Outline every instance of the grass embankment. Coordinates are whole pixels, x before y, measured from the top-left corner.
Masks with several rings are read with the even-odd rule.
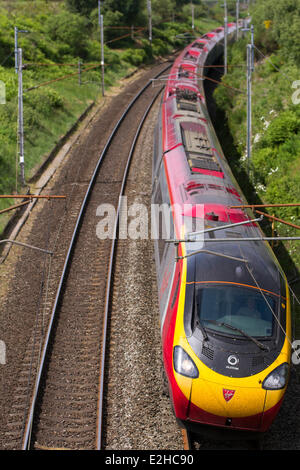
[[[23,71],[24,109],[25,176],[27,182],[62,136],[67,133],[87,107],[96,99],[101,98],[101,67],[82,72],[80,86],[77,73],[78,61],[82,61],[81,70],[100,61],[100,49],[99,30],[96,13],[90,20],[78,14],[69,12],[63,2],[26,1],[22,2],[22,9],[18,8],[18,1],[0,9],[0,79],[4,82],[6,90],[6,104],[0,105],[0,194],[10,194],[17,190],[21,194],[26,189],[21,187],[19,176],[17,137],[18,99],[18,79],[14,69],[14,27],[29,31],[29,33],[19,33],[19,45],[23,52],[23,64],[27,64]],[[134,39],[126,38],[119,42],[115,42],[105,46],[105,90],[115,84],[123,77],[140,66],[152,63],[156,58],[170,53],[176,48],[183,48],[186,40],[176,37],[192,28],[189,23],[164,22],[158,26],[153,25],[153,40],[150,46],[146,30],[139,34],[135,33]],[[200,35],[219,25],[218,19],[208,19],[195,20],[195,34]],[[0,217],[0,234],[12,213],[8,212]],[[15,200],[1,199],[0,210],[13,205]],[[29,91],[27,89],[52,80],[52,83]],[[53,81],[70,74],[75,76],[59,81]]]
[[[249,203],[256,204],[273,204],[300,203],[300,111],[299,94],[295,88],[300,77],[300,66],[295,57],[289,58],[285,50],[277,44],[269,50],[260,40],[259,34],[255,42],[259,45],[255,50],[255,68],[252,78],[252,155],[250,163],[250,172],[248,176],[248,162],[246,156],[247,110],[246,91],[246,44],[251,41],[247,37],[232,45],[229,51],[229,73],[222,79],[225,84],[240,89],[241,93],[220,85],[214,94],[219,111],[224,117],[228,133],[224,150],[236,177]],[[299,270],[300,266],[299,241],[289,241],[278,245],[274,250],[288,278],[292,280],[292,289],[300,296]],[[299,208],[291,207],[282,208],[266,208],[265,212],[300,226]],[[274,228],[279,236],[300,236],[300,231],[277,221]],[[272,234],[270,226],[266,228],[268,235]]]

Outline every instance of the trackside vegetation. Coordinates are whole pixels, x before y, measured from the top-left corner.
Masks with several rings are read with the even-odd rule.
[[[0,83],[5,85],[5,104],[0,104],[0,194],[22,193],[26,189],[20,186],[17,137],[18,125],[18,76],[15,70],[14,39],[14,27],[26,32],[18,32],[18,47],[22,48],[23,62],[25,178],[27,182],[55,146],[74,124],[81,114],[96,100],[101,99],[101,70],[99,66],[101,55],[97,0],[84,1],[76,0],[51,1],[43,0],[17,0],[13,2],[3,0],[0,5]],[[140,0],[119,1],[115,0],[106,0],[101,8],[104,20],[105,91],[117,83],[121,78],[184,46],[190,39],[184,39],[185,34],[202,34],[222,23],[222,12],[220,8],[203,6],[200,0],[195,2],[195,29],[192,33],[191,12],[189,2],[177,0],[153,0],[152,43],[149,42],[147,2]],[[0,210],[13,204],[13,200],[1,199]],[[0,233],[11,213],[0,218]]]
[[[241,90],[241,93],[220,85],[214,93],[217,104],[226,121],[229,139],[225,152],[249,202],[253,204],[265,204],[300,203],[300,65],[299,42],[300,36],[299,4],[298,0],[260,0],[251,6],[252,23],[254,27],[255,57],[255,68],[252,78],[252,153],[250,175],[247,174],[246,141],[247,121],[246,86],[246,71],[245,67],[246,61],[246,46],[250,41],[250,34],[231,46],[229,52],[229,73],[223,77],[223,83]],[[300,246],[298,241],[281,244],[277,250],[282,264],[291,279],[297,279],[300,262]],[[267,213],[300,226],[299,207],[267,208]],[[300,236],[300,230],[276,222],[275,229],[280,236]],[[291,257],[295,266],[290,263]],[[300,285],[296,282],[295,289]]]

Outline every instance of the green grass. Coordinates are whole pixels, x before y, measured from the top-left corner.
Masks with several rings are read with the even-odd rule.
[[[86,108],[94,99],[99,89],[99,85],[84,85],[80,86],[72,79],[61,83],[57,84],[55,88],[63,98],[64,105],[60,108],[54,110],[53,114],[46,116],[43,120],[41,126],[37,129],[33,129],[27,137],[28,139],[27,145],[28,155],[33,155],[33,159],[28,161],[28,168],[32,168],[32,164],[36,164],[40,155],[42,155],[50,149],[53,145],[57,143],[60,137],[65,134]],[[29,93],[36,93],[34,91]],[[27,176],[33,176],[29,174]]]
[[[31,106],[26,105],[26,101],[29,97],[24,98],[24,118],[25,124],[24,143],[25,165],[25,178],[27,182],[30,179],[46,157],[59,141],[62,136],[67,133],[80,116],[92,102],[99,92],[99,85],[91,84],[79,86],[76,79],[72,78],[63,82],[57,82],[54,89],[62,99],[61,106],[57,107],[50,107],[47,113],[43,114],[42,110],[39,112]],[[13,122],[9,122],[10,126],[14,128],[14,132],[10,131],[10,139],[3,155],[2,164],[3,171],[1,171],[1,187],[2,193],[10,193],[16,189],[16,145],[17,133],[16,120],[16,100],[14,100],[7,105],[12,113]],[[0,201],[0,210],[13,205],[13,200],[6,199]],[[39,99],[40,89],[27,92],[31,94],[30,99]],[[9,217],[3,215],[0,220],[0,232],[4,227]],[[18,182],[18,192],[22,192],[19,180]],[[0,117],[7,118],[7,113],[3,114]],[[27,123],[29,117],[31,122]],[[3,130],[8,127],[4,125]]]

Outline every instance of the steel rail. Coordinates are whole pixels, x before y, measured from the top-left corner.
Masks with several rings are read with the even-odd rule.
[[[126,108],[124,112],[116,124],[99,158],[85,194],[75,226],[69,246],[59,283],[55,299],[50,318],[42,352],[33,394],[31,404],[25,425],[24,432],[22,438],[21,450],[29,450],[31,443],[31,434],[35,409],[39,388],[47,354],[54,321],[58,307],[59,301],[62,294],[64,281],[69,267],[72,253],[74,249],[79,230],[88,201],[98,173],[113,139],[122,123],[130,110],[143,93],[149,88],[152,82],[148,80],[148,83],[139,91]],[[154,77],[158,77],[172,66],[170,64]],[[109,299],[109,287],[106,294],[106,299]],[[99,442],[99,432],[96,440]],[[127,171],[129,165],[127,165],[125,171]],[[110,278],[111,276],[111,267],[110,269]],[[108,307],[106,309],[108,312]]]
[[[192,437],[190,432],[185,428],[181,428],[182,437],[183,441],[183,445],[184,451],[188,451],[192,450]]]
[[[117,209],[112,243],[110,255],[108,281],[106,291],[105,314],[105,325],[102,346],[101,367],[100,388],[99,386],[100,393],[98,410],[99,414],[98,419],[98,428],[96,446],[96,450],[101,450],[102,424],[103,400],[103,390],[105,367],[106,346],[107,334],[108,318],[110,299],[111,283],[115,249],[117,237],[117,232],[119,224],[119,216],[121,205],[121,198],[124,192],[124,189],[129,168],[137,141],[141,131],[141,129],[152,107],[157,98],[160,94],[163,88],[162,86],[152,100],[143,116],[138,128],[131,147],[128,158],[122,182],[121,189],[119,196],[119,201]]]

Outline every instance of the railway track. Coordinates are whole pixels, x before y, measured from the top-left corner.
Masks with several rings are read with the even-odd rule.
[[[29,420],[27,413],[24,420],[23,405],[28,399],[28,370],[34,370],[34,362],[30,353],[25,357],[18,387],[15,392],[13,405],[10,413],[9,430],[6,434],[7,448],[65,449],[82,448],[102,448],[102,430],[99,420],[101,413],[96,408],[104,397],[100,397],[98,385],[103,379],[99,374],[99,359],[103,350],[102,343],[98,341],[99,335],[106,336],[101,332],[94,330],[94,313],[91,306],[94,302],[98,313],[103,311],[103,306],[110,290],[104,287],[106,283],[97,273],[103,269],[104,261],[102,257],[105,251],[111,253],[111,245],[93,245],[91,255],[87,256],[89,241],[87,236],[83,241],[76,240],[72,255],[81,252],[81,260],[74,268],[66,269],[66,281],[62,281],[62,288],[72,279],[76,288],[68,294],[68,300],[58,301],[58,306],[61,310],[59,318],[52,323],[57,335],[62,337],[73,334],[73,341],[71,346],[62,343],[62,348],[52,349],[50,359],[55,357],[59,358],[60,363],[58,368],[51,364],[54,379],[52,383],[44,379],[41,373],[42,399],[33,400],[40,415],[33,415]],[[122,175],[116,173],[117,164],[110,174],[110,180],[105,177],[92,186],[106,186],[105,198],[98,200],[98,196],[87,197],[87,204],[93,204],[91,211],[93,220],[89,222],[86,232],[95,239],[95,217],[97,205],[104,201],[113,202],[109,197],[112,187],[121,183]],[[82,193],[78,190],[87,186],[86,176],[81,177],[78,170],[79,178],[77,183],[71,183],[76,189],[76,204],[69,214],[71,219],[77,220],[82,201]],[[69,386],[71,397],[70,403],[80,405],[84,403],[84,407],[69,411],[70,428],[63,414],[68,412],[63,404],[65,393],[58,380],[60,374],[65,384]],[[197,448],[212,449],[212,444],[191,443],[191,435],[183,436],[183,443],[179,432],[180,449],[191,450]],[[98,359],[98,366],[94,368],[89,376],[84,365],[85,358],[91,358],[88,352],[92,347]],[[59,328],[67,301],[74,311],[74,318],[65,324],[59,334]],[[41,349],[37,338],[33,337],[28,345],[28,351],[36,349],[35,356],[41,355]],[[97,383],[97,406],[93,400],[89,400],[91,382]],[[36,322],[36,331],[45,331],[45,318],[38,318]],[[73,373],[69,374],[73,367],[82,369],[84,377],[81,381]],[[80,343],[79,334],[83,327],[84,321],[88,324],[84,341]],[[84,286],[79,292],[78,283],[86,278],[88,291]],[[84,214],[83,221],[78,224],[78,229],[82,231],[88,215]],[[51,311],[52,303],[46,297],[41,303],[47,302]],[[168,443],[165,438],[163,448],[173,448]],[[65,265],[65,260],[60,253],[60,261],[61,265]],[[82,420],[92,418],[90,424]],[[23,436],[25,423],[27,436]],[[159,417],[160,422],[164,416],[164,411]],[[73,365],[68,359],[73,356]],[[80,268],[84,263],[87,270]],[[36,245],[45,246],[38,241]],[[47,367],[50,360],[45,359]],[[51,339],[51,348],[55,340]],[[79,383],[78,389],[73,385]],[[155,418],[154,414],[150,414],[151,418]],[[117,197],[114,203],[117,207]],[[105,266],[110,266],[108,260]],[[87,269],[93,265],[93,270]],[[49,406],[48,411],[43,406]],[[129,251],[126,246],[124,252]],[[44,279],[44,286],[48,280]],[[52,435],[48,434],[50,428]],[[56,433],[60,430],[61,434]]]
[[[10,426],[9,437],[15,448],[30,449],[100,449],[102,445],[102,405],[107,326],[107,316],[109,311],[115,242],[109,239],[101,240],[96,236],[97,207],[101,204],[111,204],[119,210],[119,199],[123,192],[130,163],[138,135],[149,111],[158,95],[157,89],[153,90],[148,82],[145,86],[134,98],[114,128],[101,154],[89,183],[83,200],[64,262],[62,273],[48,325],[42,324],[36,325],[36,331],[46,331],[43,348],[37,338],[33,342],[36,346],[35,357],[39,357],[38,368],[32,358],[33,345],[28,348],[31,352],[24,375],[24,385],[19,387],[18,402],[14,401]],[[33,389],[29,393],[28,382],[28,368],[37,370]],[[25,416],[23,410],[25,401],[31,402]],[[18,420],[18,408],[22,411]],[[169,67],[164,67],[160,74]],[[39,324],[45,319],[38,319]]]

